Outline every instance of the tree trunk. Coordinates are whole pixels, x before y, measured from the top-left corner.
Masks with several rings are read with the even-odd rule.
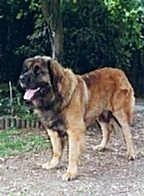
[[[47,22],[48,27],[51,26],[52,30],[53,31],[55,35],[54,38],[55,54],[56,58],[60,61],[62,61],[63,53],[63,26],[61,13],[60,6],[60,0],[41,0],[41,2],[42,12],[46,22]]]

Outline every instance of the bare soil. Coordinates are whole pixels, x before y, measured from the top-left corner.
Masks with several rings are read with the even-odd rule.
[[[37,165],[45,162],[51,158],[51,150],[49,149],[38,153],[30,152],[17,156],[4,159],[0,158],[0,196],[143,196],[144,194],[144,103],[142,102],[136,106],[135,120],[133,126],[131,127],[137,154],[137,157],[135,161],[127,161],[125,156],[126,150],[125,146],[120,135],[113,135],[105,152],[98,152],[94,149],[101,139],[101,133],[94,128],[87,131],[86,140],[86,149],[82,159],[82,165],[79,166],[79,175],[77,179],[69,182],[63,181],[61,177],[65,170],[67,165],[67,152],[65,152],[60,165],[57,169],[53,169],[48,171],[41,168]]]

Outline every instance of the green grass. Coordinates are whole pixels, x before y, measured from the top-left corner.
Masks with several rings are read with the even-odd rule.
[[[12,130],[8,130],[0,131],[0,157],[7,157],[17,155],[25,152],[32,151],[40,151],[40,150],[48,148],[50,145],[46,137],[39,135],[35,133],[29,132],[25,132],[21,130],[15,129],[10,129]]]

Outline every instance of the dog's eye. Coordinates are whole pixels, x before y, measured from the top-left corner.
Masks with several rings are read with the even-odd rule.
[[[37,64],[33,69],[34,74],[38,75],[40,72],[40,68]]]

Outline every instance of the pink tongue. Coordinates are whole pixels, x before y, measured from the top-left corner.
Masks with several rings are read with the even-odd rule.
[[[25,94],[24,95],[24,100],[26,100],[30,101],[37,91],[39,91],[40,88],[36,88],[38,89],[30,89],[26,90]]]

